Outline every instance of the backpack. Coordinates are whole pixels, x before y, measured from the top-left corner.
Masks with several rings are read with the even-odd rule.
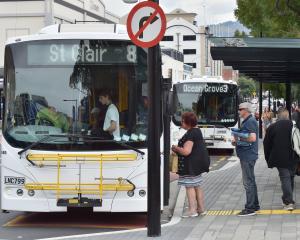
[[[291,137],[291,141],[293,152],[293,158],[296,163],[297,161],[297,165],[295,170],[295,174],[298,176],[300,176],[300,131],[296,124],[293,124],[292,132]]]
[[[296,124],[293,124],[292,132],[291,137],[292,148],[293,150],[300,159],[300,131],[298,127],[297,128]]]

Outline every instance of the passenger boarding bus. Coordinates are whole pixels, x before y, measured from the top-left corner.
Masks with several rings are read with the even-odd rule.
[[[181,138],[185,132],[181,127],[181,115],[185,112],[194,112],[198,118],[198,125],[201,129],[207,147],[213,149],[226,149],[232,153],[235,147],[231,144],[231,133],[230,128],[236,126],[238,121],[238,93],[237,84],[232,81],[226,81],[221,78],[208,77],[196,78],[179,82],[173,85],[173,95],[177,103],[177,108],[172,118],[171,141],[175,145],[179,138]]]
[[[4,87],[5,99],[2,145],[1,180],[1,209],[8,210],[38,212],[65,212],[70,207],[90,207],[96,212],[147,212],[147,151],[148,103],[147,50],[133,45],[128,36],[125,26],[112,24],[63,24],[48,26],[35,35],[9,39],[5,47]],[[103,130],[107,112],[112,103],[116,106],[117,112],[108,116],[109,125],[113,120],[118,130],[113,136]],[[109,91],[112,102],[109,106],[100,104],[99,97],[103,90]],[[156,72],[161,73],[160,65]],[[160,170],[163,172],[163,163]]]

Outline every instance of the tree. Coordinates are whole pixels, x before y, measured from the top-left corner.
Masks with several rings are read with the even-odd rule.
[[[256,93],[256,84],[254,80],[245,76],[240,76],[240,78],[238,80],[238,84],[240,91],[240,97],[243,98],[249,98],[253,97],[253,94]]]
[[[300,1],[298,0],[237,0],[238,7],[235,11],[235,15],[241,23],[251,29],[251,34],[255,37],[300,37]]]
[[[273,98],[279,99],[281,98],[285,98],[286,90],[285,84],[281,83],[282,84],[274,84],[268,83],[264,83],[263,86],[263,90],[266,91],[270,91]]]
[[[242,38],[247,37],[247,34],[243,31],[241,32],[237,29],[234,34],[234,37],[238,38]]]
[[[235,37],[239,38],[241,35],[240,31],[237,29],[234,33],[234,37]]]

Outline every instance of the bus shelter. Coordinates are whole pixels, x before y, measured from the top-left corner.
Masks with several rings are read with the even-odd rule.
[[[289,111],[291,110],[291,83],[300,83],[300,39],[267,38],[232,38],[212,37],[208,39],[214,44],[211,48],[211,55],[214,60],[222,60],[225,66],[231,66],[235,70],[239,70],[240,73],[252,78],[260,83],[259,106],[259,114],[260,118],[259,123],[259,133],[261,139],[262,137],[262,123],[261,119],[262,113],[262,83],[270,83],[275,84],[282,83],[286,84],[286,106]]]

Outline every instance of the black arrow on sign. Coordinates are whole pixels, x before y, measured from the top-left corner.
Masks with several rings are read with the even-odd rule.
[[[151,17],[153,13],[150,13],[150,16],[146,16],[141,19],[139,23],[139,29],[141,29],[143,27],[144,23],[145,22]],[[152,24],[159,19],[156,15],[150,23],[151,24]],[[142,32],[139,37],[141,40],[143,37],[143,32]]]

